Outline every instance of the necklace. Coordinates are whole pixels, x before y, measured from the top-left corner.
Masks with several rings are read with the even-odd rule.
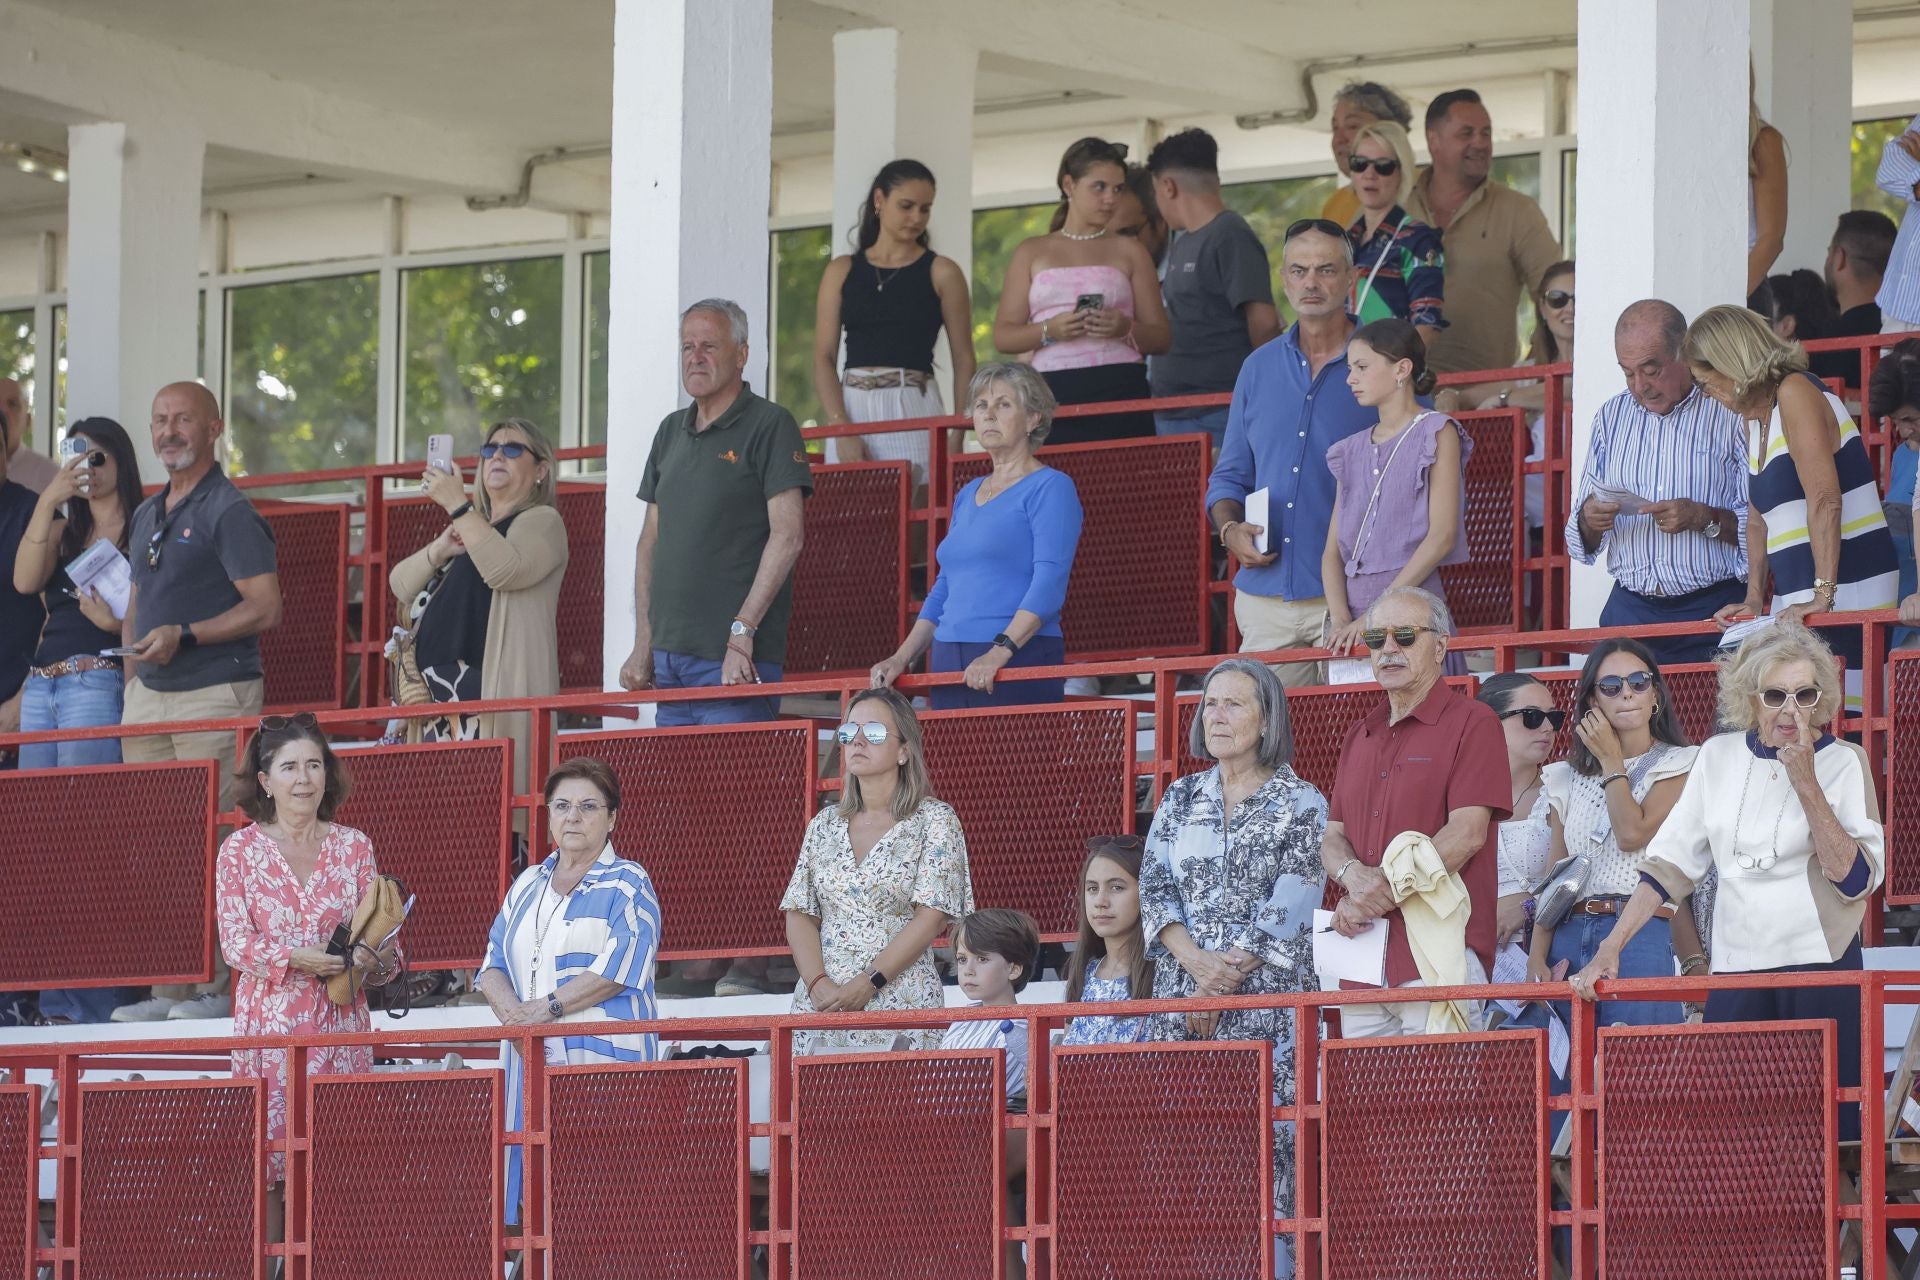
[[[1748,791],[1753,771],[1753,761],[1749,759],[1744,777],[1739,807],[1736,811],[1736,820],[1733,843],[1736,864],[1745,870],[1765,871],[1777,863],[1779,856],[1778,839],[1786,805],[1792,793],[1782,799],[1773,830],[1770,856],[1756,857],[1743,853],[1740,844],[1740,827],[1744,814]],[[1770,778],[1777,778],[1777,772],[1770,773]]]
[[[1078,234],[1068,231],[1063,227],[1059,233],[1065,238],[1078,242],[1091,241],[1103,237],[1107,228],[1103,227],[1091,233],[1085,234]]]
[[[869,258],[867,263],[873,271],[876,278],[877,292],[883,292],[889,282],[905,269],[906,264],[892,269],[883,275],[882,269]]]
[[[528,989],[533,990],[538,984],[540,963],[545,939],[555,918],[565,906],[573,891],[578,888],[579,881],[575,885],[564,894],[556,894],[557,902],[553,907],[547,909],[543,921],[539,906],[535,907],[535,938],[529,969]],[[547,887],[551,893],[551,879]]]

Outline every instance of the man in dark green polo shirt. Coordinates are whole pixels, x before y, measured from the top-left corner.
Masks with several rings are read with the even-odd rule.
[[[624,689],[748,685],[781,680],[792,599],[792,571],[802,545],[802,502],[813,486],[803,440],[791,413],[750,391],[742,377],[748,353],[747,317],[737,303],[709,298],[687,308],[681,323],[682,380],[694,403],[665,417],[656,433],[637,497],[649,504],[637,549],[635,577],[636,641],[619,675]],[[775,718],[778,708],[770,697],[662,702],[655,721],[662,726],[753,722]]]

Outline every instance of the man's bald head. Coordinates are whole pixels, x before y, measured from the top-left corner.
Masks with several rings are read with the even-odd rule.
[[[1677,307],[1661,299],[1647,299],[1630,304],[1617,319],[1615,330],[1616,357],[1633,396],[1646,409],[1663,417],[1688,397],[1693,387],[1692,374],[1680,353],[1686,332],[1686,319]]]
[[[217,421],[221,420],[221,409],[217,398],[206,386],[194,381],[181,381],[165,385],[155,396],[156,408],[163,398],[184,396],[197,401],[200,412],[210,420]]]
[[[214,442],[224,429],[217,398],[205,387],[195,382],[183,381],[165,385],[154,397],[150,427],[154,450],[164,468],[171,474],[196,478],[212,465]]]
[[[1665,342],[1665,354],[1678,358],[1688,325],[1683,313],[1671,303],[1658,299],[1645,299],[1631,304],[1622,311],[1616,323],[1615,340],[1617,349],[1623,337],[1630,333],[1655,336]]]

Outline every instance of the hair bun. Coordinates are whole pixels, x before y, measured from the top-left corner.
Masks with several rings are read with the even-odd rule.
[[[1412,387],[1416,395],[1425,396],[1433,393],[1437,385],[1437,376],[1430,370],[1422,368],[1412,379]]]

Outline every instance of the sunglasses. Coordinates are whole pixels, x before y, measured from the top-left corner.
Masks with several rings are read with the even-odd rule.
[[[1557,309],[1570,305],[1574,302],[1575,295],[1568,291],[1555,289],[1546,291],[1542,296],[1543,302],[1549,307]]]
[[[1384,647],[1390,635],[1397,646],[1404,649],[1411,646],[1421,633],[1440,634],[1435,629],[1427,626],[1400,626],[1392,628],[1376,628],[1363,631],[1361,637],[1366,646],[1371,650],[1378,651]]]
[[[1346,237],[1346,230],[1334,221],[1324,218],[1305,218],[1288,225],[1282,241],[1290,241],[1300,235],[1313,230],[1332,237],[1341,238]]]
[[[318,724],[315,715],[309,712],[301,712],[289,716],[277,715],[263,716],[259,721],[260,731],[277,732],[292,729],[313,729]]]
[[[480,448],[480,456],[485,460],[491,460],[497,456],[503,456],[510,460],[516,460],[532,452],[529,446],[515,442],[506,443],[487,443]]]
[[[1623,689],[1629,689],[1635,693],[1643,693],[1652,687],[1653,678],[1651,673],[1643,670],[1630,673],[1626,676],[1612,675],[1599,678],[1595,683],[1595,689],[1603,696],[1610,698],[1621,697]]]
[[[1802,709],[1814,708],[1820,702],[1821,692],[1817,687],[1804,687],[1793,691],[1780,688],[1768,688],[1761,693],[1761,702],[1770,709],[1778,709],[1786,705],[1790,698]]]
[[[1354,174],[1363,174],[1373,169],[1383,176],[1392,176],[1400,170],[1400,160],[1392,158],[1376,158],[1357,155],[1351,155],[1348,160],[1349,168]]]
[[[834,736],[841,745],[851,745],[858,738],[863,738],[872,746],[881,746],[887,741],[890,732],[887,726],[878,722],[869,722],[862,724],[848,722],[839,726]]]
[[[150,570],[157,569],[161,559],[162,548],[169,530],[168,526],[163,525],[150,537],[146,550],[146,561]]]
[[[1567,712],[1559,709],[1548,710],[1532,707],[1509,710],[1499,714],[1502,720],[1518,717],[1526,730],[1537,730],[1544,724],[1551,724],[1556,733],[1563,727]]]

